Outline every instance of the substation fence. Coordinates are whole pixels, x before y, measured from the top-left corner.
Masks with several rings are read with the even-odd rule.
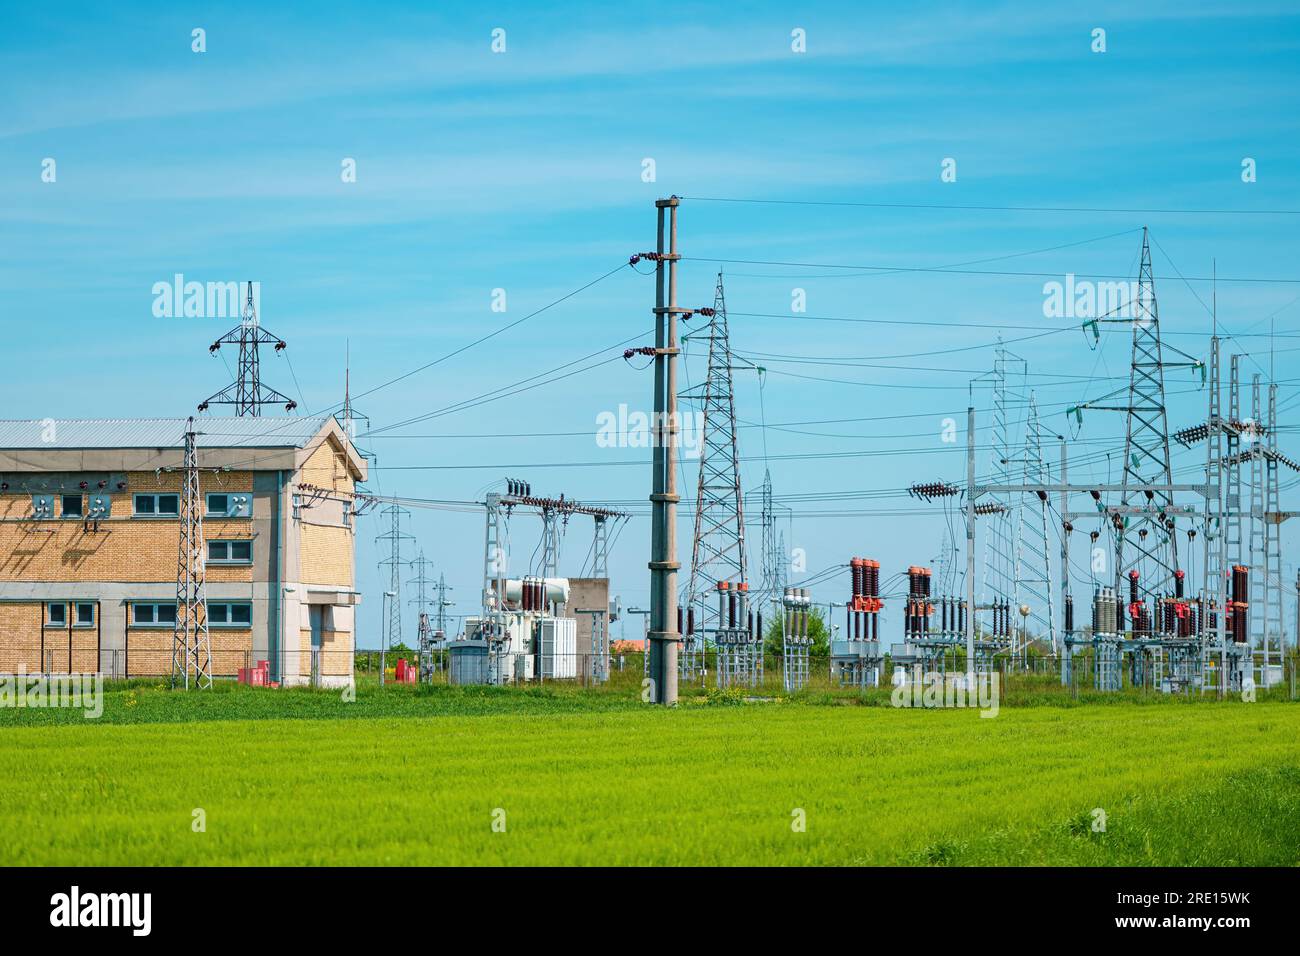
[[[561,682],[589,687],[603,686],[618,669],[617,658],[612,655],[603,659],[589,651],[549,653],[544,655],[515,652],[494,653],[484,649],[482,654],[461,654],[444,648],[429,651],[423,656],[416,650],[389,651],[359,650],[354,653],[354,671],[358,678],[382,679],[382,683],[469,684],[520,684]]]
[[[0,642],[0,674],[60,675],[77,674],[97,674],[106,680],[156,679],[169,680],[172,674],[173,654],[171,635],[167,634],[166,640],[152,639],[147,642],[128,641],[127,648],[108,649],[73,645],[70,649],[65,639],[52,647],[52,642]],[[291,683],[318,686],[347,682],[352,676],[353,655],[350,650],[335,651],[319,648],[286,651],[281,657],[283,667],[280,673],[272,671],[266,654],[244,649],[223,649],[215,646],[211,651],[211,674],[213,678],[262,683],[250,672],[265,671],[266,683]]]

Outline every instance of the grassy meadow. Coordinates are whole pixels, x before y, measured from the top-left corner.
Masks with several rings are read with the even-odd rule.
[[[1293,865],[1300,863],[1300,706],[1285,700],[1227,701],[1116,697],[1096,703],[1024,688],[990,720],[974,710],[912,710],[889,708],[886,694],[844,695],[827,691],[747,703],[736,694],[698,694],[669,711],[644,706],[631,683],[600,691],[554,686],[532,688],[361,687],[351,703],[335,692],[258,690],[224,685],[208,693],[172,693],[150,682],[114,688],[98,721],[67,710],[0,710],[0,836],[11,864],[125,865],[458,864],[888,864]],[[195,832],[195,810],[202,810],[205,829]]]

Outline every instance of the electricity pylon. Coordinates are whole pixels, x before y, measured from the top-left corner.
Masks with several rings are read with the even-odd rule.
[[[704,631],[716,628],[720,623],[715,602],[703,599],[720,580],[735,583],[747,582],[743,508],[738,457],[733,380],[733,359],[730,346],[722,276],[719,272],[715,294],[714,312],[708,326],[709,349],[707,374],[703,384],[686,397],[699,401],[704,416],[690,576],[687,595],[687,606],[698,606]]]
[[[427,574],[428,567],[432,564],[421,551],[416,558],[409,563],[416,572],[415,577],[408,583],[414,586],[417,595],[410,602],[417,607],[417,629],[418,673],[422,680],[431,669],[432,649],[433,638],[429,624],[427,608],[433,604],[428,598],[427,591],[430,581]]]
[[[406,540],[414,541],[414,537],[401,531],[401,519],[403,515],[410,516],[408,511],[394,504],[380,512],[390,516],[390,529],[386,534],[375,537],[376,543],[388,541],[390,548],[390,556],[379,563],[380,567],[389,567],[389,572],[391,596],[388,601],[387,616],[384,625],[385,646],[390,648],[401,644],[401,566],[401,541]]]
[[[1069,410],[1081,420],[1083,409],[1118,411],[1126,415],[1126,436],[1119,508],[1112,512],[1115,545],[1114,582],[1117,593],[1125,594],[1124,582],[1131,570],[1138,570],[1145,594],[1162,595],[1172,591],[1174,572],[1179,569],[1175,532],[1172,472],[1165,401],[1164,370],[1170,368],[1200,369],[1204,380],[1205,363],[1162,342],[1148,233],[1144,226],[1140,269],[1131,317],[1099,316],[1084,325],[1093,327],[1093,336],[1098,339],[1097,324],[1132,324],[1132,345],[1129,386],[1098,399]],[[1177,353],[1183,360],[1170,362],[1163,357],[1166,351]],[[1123,404],[1102,404],[1122,397]]]
[[[785,551],[783,536],[778,532],[770,471],[765,471],[761,492],[760,526],[761,530],[762,570],[761,592],[758,596],[759,606],[780,602],[787,583]]]
[[[985,542],[986,557],[983,581],[988,603],[1007,603],[1014,607],[1020,605],[1017,566],[1020,502],[1018,496],[996,496],[993,500],[1002,507],[993,515]],[[1017,444],[1013,437],[1019,420],[1016,410],[1022,402],[1019,392],[1009,391],[1008,374],[1018,366],[1022,378],[1027,376],[1027,361],[1003,348],[999,337],[991,379],[993,387],[992,456],[992,471],[996,484],[1013,485]]]
[[[281,393],[261,382],[259,348],[263,344],[274,344],[274,351],[279,352],[286,348],[286,343],[277,336],[261,328],[255,308],[252,283],[249,282],[240,325],[218,338],[208,349],[214,355],[223,344],[238,344],[240,349],[237,380],[199,404],[198,411],[207,411],[211,404],[234,405],[236,416],[260,417],[263,406],[269,404],[283,404],[288,412],[297,407],[297,403]]]
[[[1015,578],[1018,602],[1022,591],[1031,613],[1023,620],[1026,628],[1032,623],[1051,642],[1054,652],[1058,649],[1054,620],[1053,594],[1048,555],[1048,523],[1049,497],[1045,491],[1040,490],[1032,495],[1025,495],[1017,507]],[[1042,455],[1042,430],[1034,395],[1030,392],[1022,472],[1025,485],[1045,485],[1051,480]],[[1020,637],[1022,653],[1029,636],[1027,632]]]
[[[175,619],[173,629],[173,655],[171,685],[189,689],[191,682],[199,689],[209,688],[212,683],[212,669],[205,585],[206,569],[206,544],[203,531],[203,498],[200,491],[196,434],[193,417],[189,417],[184,438],[184,457],[181,498]]]
[[[1133,337],[1121,507],[1148,503],[1172,507],[1172,492],[1151,490],[1150,485],[1173,484],[1165,403],[1162,348],[1148,234],[1144,227],[1141,262],[1133,323]],[[1116,535],[1116,592],[1128,572],[1145,564],[1151,575],[1146,586],[1148,593],[1161,594],[1169,589],[1178,564],[1173,517],[1149,513],[1138,514],[1132,524],[1124,517]]]

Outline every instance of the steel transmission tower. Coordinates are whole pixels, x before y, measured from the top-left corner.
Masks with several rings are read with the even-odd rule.
[[[388,601],[387,616],[383,624],[383,631],[386,641],[386,647],[393,647],[401,643],[401,570],[402,566],[401,553],[401,544],[403,540],[413,541],[414,537],[401,531],[401,520],[403,515],[410,516],[408,511],[394,504],[380,512],[390,517],[390,529],[387,533],[376,538],[376,543],[388,541],[390,549],[390,557],[378,563],[381,568],[388,567],[390,583],[388,590],[393,594]]]
[[[1048,554],[1048,522],[1049,500],[1047,492],[1039,491],[1036,496],[1024,495],[1017,508],[1015,579],[1017,590],[1016,601],[1020,599],[1019,591],[1023,591],[1030,612],[1024,622],[1027,628],[1033,622],[1039,633],[1046,635],[1055,652],[1058,648],[1054,620],[1053,593]],[[1044,463],[1042,452],[1042,430],[1033,392],[1029,396],[1023,471],[1024,485],[1044,485],[1049,483],[1050,474]],[[1022,638],[1022,650],[1030,635],[1024,634]]]
[[[687,397],[699,402],[704,416],[690,579],[687,594],[687,605],[699,608],[704,631],[716,628],[720,624],[715,601],[703,600],[721,580],[736,583],[747,582],[743,508],[738,457],[731,353],[722,276],[719,272],[715,295],[714,313],[708,326],[709,348],[707,373],[704,383]]]
[[[1173,485],[1164,388],[1162,347],[1148,233],[1144,226],[1137,295],[1132,320],[1133,337],[1121,503],[1122,508],[1147,505],[1171,509],[1173,502],[1172,491],[1150,489],[1152,485]],[[1173,516],[1147,511],[1130,518],[1121,517],[1116,528],[1115,586],[1117,593],[1123,593],[1122,585],[1130,570],[1149,570],[1150,576],[1145,585],[1146,593],[1163,594],[1171,589],[1174,572],[1179,569]]]
[[[438,585],[437,618],[436,630],[442,633],[445,641],[446,629],[446,609],[454,603],[447,600],[447,591],[453,590],[445,585],[445,576],[440,573]]]
[[[992,500],[1002,506],[993,517],[985,541],[986,559],[983,579],[988,601],[992,603],[1005,602],[1017,607],[1019,600],[1016,560],[1019,549],[1016,538],[1019,529],[1018,518],[1021,503],[1013,496],[998,497]],[[1022,375],[1027,375],[1027,364],[1025,360],[1007,351],[999,341],[995,354],[993,373],[992,471],[996,484],[1013,485],[1013,469],[1017,451],[1013,436],[1018,419],[1015,410],[1022,404],[1018,393],[1008,391],[1008,371],[1018,365]]]
[[[1172,592],[1174,572],[1179,569],[1174,520],[1173,484],[1163,376],[1166,368],[1200,369],[1204,377],[1206,363],[1162,343],[1148,234],[1144,226],[1140,270],[1130,318],[1103,315],[1085,324],[1098,339],[1098,324],[1130,324],[1133,329],[1129,387],[1066,411],[1081,420],[1083,408],[1122,412],[1127,416],[1120,507],[1111,511],[1115,550],[1114,577],[1116,593],[1125,593],[1128,572],[1138,570],[1144,593],[1157,596]],[[1176,352],[1183,361],[1166,361],[1164,351]],[[1108,405],[1102,403],[1123,398],[1123,404]]]
[[[212,670],[205,585],[206,569],[206,546],[203,530],[203,498],[200,491],[197,444],[194,420],[191,416],[187,424],[184,446],[176,595],[176,613],[173,632],[172,688],[181,685],[187,690],[192,684],[200,690],[212,686]]]
[[[199,412],[207,411],[210,405],[221,404],[234,406],[236,416],[260,416],[264,404],[283,404],[288,412],[296,408],[296,403],[278,391],[261,383],[259,349],[262,344],[273,344],[277,353],[287,348],[285,342],[260,326],[254,302],[253,285],[249,281],[240,325],[216,340],[210,347],[209,352],[215,354],[223,344],[239,344],[239,361],[236,381],[202,402],[198,407]]]
[[[760,606],[772,603],[780,603],[787,584],[785,552],[783,536],[778,533],[777,528],[770,471],[765,471],[761,492],[760,526],[761,530],[762,570],[761,592],[757,598]]]

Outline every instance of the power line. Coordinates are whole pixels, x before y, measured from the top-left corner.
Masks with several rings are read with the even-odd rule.
[[[831,201],[682,196],[685,201],[742,204],[921,210],[978,211],[1116,214],[1187,215],[1300,215],[1300,210],[1284,209],[1216,209],[1056,206],[961,204],[862,202],[858,201]]]

